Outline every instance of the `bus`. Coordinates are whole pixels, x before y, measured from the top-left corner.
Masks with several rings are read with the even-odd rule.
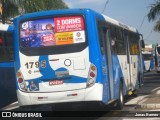
[[[95,103],[107,105],[115,101],[118,109],[122,109],[125,95],[130,95],[136,93],[143,81],[143,70],[141,49],[143,41],[140,40],[141,36],[136,29],[106,16],[89,9],[69,9],[65,10],[54,10],[32,13],[19,16],[14,19],[14,29],[15,51],[15,62],[17,93],[19,105],[22,106],[48,104],[54,104],[55,106],[61,104],[71,104],[71,106],[75,104],[91,103]]]
[[[154,57],[152,52],[142,52],[142,54],[144,62],[144,72],[149,72],[154,69]]]
[[[14,57],[14,48],[13,25],[8,23],[4,24],[0,23],[0,98],[1,96],[0,105],[1,106],[3,102],[7,101],[9,101],[4,99],[6,95],[7,96],[10,96],[10,101],[12,98],[16,99],[16,88],[15,84],[16,82],[15,78],[16,78],[15,74]]]
[[[157,45],[155,48],[155,68],[157,72],[160,72],[160,45]]]

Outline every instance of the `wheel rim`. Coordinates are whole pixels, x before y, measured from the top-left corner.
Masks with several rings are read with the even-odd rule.
[[[120,93],[120,101],[123,106],[123,92],[121,88]]]

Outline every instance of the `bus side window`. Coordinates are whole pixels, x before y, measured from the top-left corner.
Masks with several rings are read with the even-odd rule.
[[[139,55],[140,51],[139,53],[140,50],[139,49],[139,42],[138,44],[139,40],[137,39],[139,39],[137,35],[132,34],[131,33],[129,37],[130,47],[130,54],[133,55]]]
[[[0,62],[7,62],[14,61],[14,54],[13,45],[14,47],[13,42],[14,42],[13,39],[13,33],[1,32],[0,37],[2,41],[1,43],[0,41]]]
[[[99,24],[98,24],[99,38],[100,45],[101,53],[103,56],[105,54],[105,50],[103,42],[104,40],[104,34],[103,27]]]
[[[117,41],[117,54],[120,55],[125,55],[126,53],[125,47],[126,48],[125,42],[123,36],[123,30],[119,28],[116,29]]]
[[[112,54],[117,54],[117,40],[116,31],[115,27],[111,26],[110,27],[110,36],[111,48]]]

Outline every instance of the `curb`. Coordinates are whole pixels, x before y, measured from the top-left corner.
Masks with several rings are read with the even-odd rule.
[[[156,104],[157,103],[144,103],[147,99],[148,98],[149,100],[149,97],[145,97],[145,98],[139,101],[137,101],[137,104],[136,109],[142,109],[151,110],[160,109],[160,103]]]
[[[136,109],[142,109],[151,110],[160,109],[160,104],[138,104],[136,107]]]

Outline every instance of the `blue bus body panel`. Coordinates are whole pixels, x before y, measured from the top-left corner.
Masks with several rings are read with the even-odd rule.
[[[109,76],[108,67],[106,63],[107,63],[106,57],[103,55],[101,55],[99,37],[98,32],[99,34],[98,27],[98,22],[97,20],[105,21],[105,20],[102,15],[101,15],[97,13],[93,12],[92,15],[93,13],[93,19],[92,16],[88,18],[88,22],[86,23],[91,23],[91,21],[94,23],[90,24],[89,24],[88,28],[91,28],[88,31],[89,36],[88,40],[89,38],[90,53],[89,51],[90,57],[90,61],[95,64],[98,68],[97,67],[98,71],[98,74],[96,82],[99,83],[103,84],[103,94],[102,92],[103,96],[102,99],[103,103],[108,104],[108,100],[110,99],[110,95],[109,82],[109,78],[108,80]],[[102,57],[99,57],[100,56]]]
[[[14,30],[13,25],[9,25],[7,32],[8,31],[9,32],[13,32]]]
[[[112,55],[113,70],[113,76],[114,90],[115,90],[114,94],[114,98],[117,99],[119,96],[119,91],[120,79],[122,78],[123,79],[124,78],[121,67],[119,61],[118,57],[116,56],[118,55]],[[125,84],[122,86],[126,86],[125,83],[126,82],[122,82]]]
[[[151,60],[150,65],[150,69],[153,70],[154,68],[154,60]]]
[[[7,63],[9,64],[6,63],[2,64],[4,63],[0,63],[0,76],[1,80],[0,81],[0,85],[1,85],[6,89],[11,90],[10,92],[14,92],[12,90],[16,90],[11,88],[15,88],[16,83],[15,78],[16,78],[15,74],[15,70],[14,67],[15,69],[14,63]]]
[[[0,107],[6,106],[5,105],[10,103],[16,101],[17,97],[16,99],[16,82],[15,65],[13,60],[13,62],[7,61],[8,62],[3,61],[5,62],[0,62],[0,99],[1,97],[0,103]],[[13,32],[14,30],[13,25],[9,24],[2,24],[1,29],[0,27],[0,31],[7,32]]]
[[[98,30],[97,32],[95,28],[97,28],[97,21],[95,20],[95,16],[94,12],[93,12],[89,10],[87,11],[86,12],[86,23],[88,30],[87,28],[88,36],[89,52],[89,58],[90,62],[94,64],[98,67],[97,70],[98,74],[96,82],[99,83],[103,84],[101,83],[103,83],[101,74],[102,72],[101,65],[102,67],[100,60],[101,62],[101,58],[98,57],[102,55],[100,53],[99,49],[100,51],[100,46],[96,46],[99,45],[98,34]]]
[[[8,63],[0,63],[0,99],[1,97],[0,103],[0,107],[2,107],[7,104],[8,104],[17,100],[16,91],[16,78],[14,62],[10,62]]]

